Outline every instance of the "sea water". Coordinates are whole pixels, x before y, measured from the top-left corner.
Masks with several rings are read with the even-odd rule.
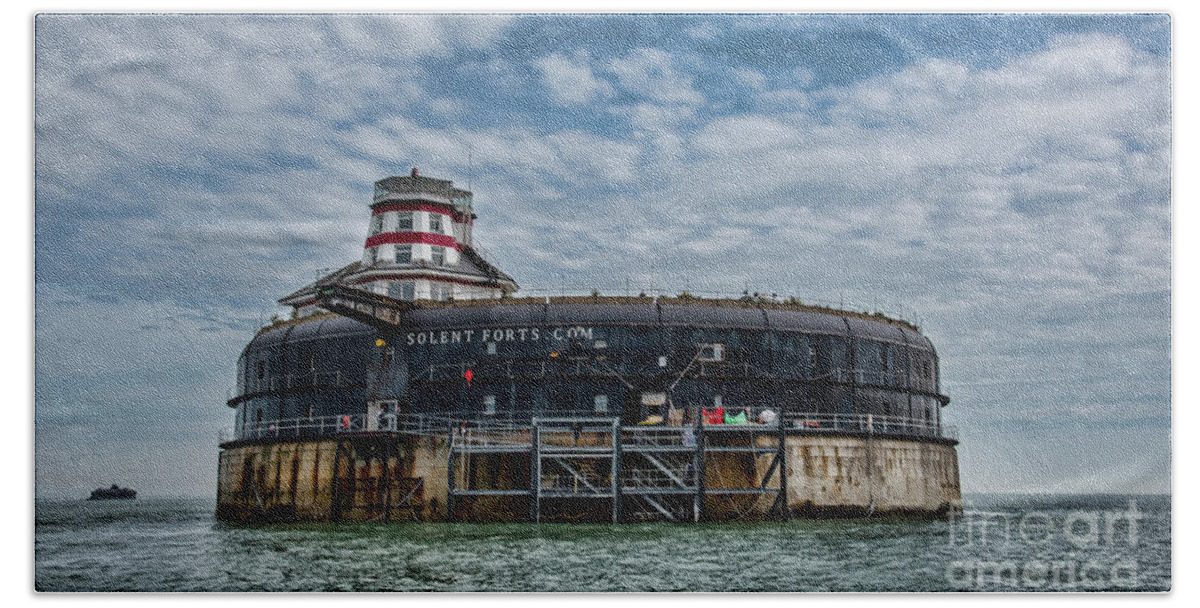
[[[35,505],[35,588],[40,591],[256,592],[313,591],[564,591],[679,592],[762,591],[920,592],[951,591],[1168,591],[1171,583],[1171,502],[1169,496],[1040,496],[980,495],[966,497],[964,516],[952,519],[874,518],[692,524],[488,524],[354,523],[239,526],[216,521],[212,500],[38,501]]]

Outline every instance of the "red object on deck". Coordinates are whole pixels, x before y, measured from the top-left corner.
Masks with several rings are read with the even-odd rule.
[[[470,387],[471,381],[473,377],[473,370],[467,369],[464,374],[465,379],[468,387]]]
[[[716,408],[706,408],[701,411],[706,424],[724,424],[724,407],[718,407]]]

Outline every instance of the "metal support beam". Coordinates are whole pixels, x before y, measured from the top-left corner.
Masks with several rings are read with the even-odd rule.
[[[642,454],[642,456],[667,476],[672,482],[681,487],[687,487],[686,482],[667,467],[650,452],[646,452]]]
[[[540,521],[541,464],[540,441],[539,428],[535,422],[531,430],[530,473],[530,520],[535,523]]]
[[[414,515],[416,510],[411,507],[410,502],[418,490],[423,487],[424,479],[422,476],[413,486],[401,501],[401,505],[410,510],[410,519],[414,518]]]
[[[340,469],[340,465],[343,446],[343,442],[339,440],[336,444],[332,475],[333,485],[331,493],[331,500],[330,519],[335,522],[341,520],[341,503],[340,488],[341,484]]]
[[[704,426],[700,411],[698,409],[696,417],[694,436],[696,446],[695,461],[696,490],[693,508],[693,518],[695,522],[703,521],[705,517],[706,470],[705,465],[705,441]]]
[[[788,408],[785,402],[781,408],[780,415],[778,421],[778,433],[779,452],[776,459],[778,464],[780,480],[779,486],[780,490],[776,500],[780,502],[782,519],[786,521],[790,519],[790,510],[788,506],[788,489],[787,482],[788,478],[787,457],[788,450],[786,442],[787,438],[787,431],[784,414]]]
[[[621,519],[622,485],[621,475],[622,471],[621,463],[622,457],[622,433],[619,418],[614,418],[612,425],[613,451],[613,457],[611,467],[611,477],[613,496],[613,523],[620,523]]]
[[[603,494],[600,490],[588,482],[586,478],[569,465],[559,456],[555,456],[550,458],[555,461],[578,481],[595,494]]]
[[[759,488],[761,490],[766,490],[770,482],[770,478],[780,466],[780,457],[777,452],[776,456],[772,460],[768,469],[763,476]]]
[[[391,462],[396,440],[396,437],[389,437],[385,442],[382,471],[385,485],[385,497],[384,522],[390,522],[392,502],[392,485]]]
[[[447,521],[451,522],[455,521],[455,458],[455,449],[454,440],[455,426],[452,421],[448,426],[448,448],[447,471],[447,488],[448,488],[446,500],[447,506]]]
[[[667,509],[660,504],[650,495],[642,495],[641,497],[658,511],[671,521],[677,521],[676,517]]]

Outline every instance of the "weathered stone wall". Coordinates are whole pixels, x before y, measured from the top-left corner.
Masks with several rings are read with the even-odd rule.
[[[240,445],[223,449],[219,458],[218,517],[228,521],[306,521],[387,519],[440,521],[446,519],[448,448],[446,438],[420,437],[340,442],[331,439]],[[820,435],[787,438],[787,502],[795,517],[840,517],[873,514],[934,514],[960,512],[962,503],[955,446],[944,443]],[[510,454],[489,454],[457,459],[456,478],[459,487],[502,489],[528,487],[528,456]],[[705,482],[708,489],[757,487],[769,470],[774,454],[707,453]],[[528,499],[521,497],[478,497],[459,501],[456,512],[461,520],[524,520],[528,515]],[[704,510],[712,520],[766,516],[775,495],[707,496]],[[775,446],[773,438],[764,436],[756,440],[761,447]],[[768,480],[767,487],[779,487],[777,472]]]
[[[845,514],[852,515],[858,510],[872,509],[876,513],[929,513],[960,512],[962,507],[956,449],[953,445],[892,439],[818,436],[798,436],[788,438],[788,485],[789,505],[797,515]]]
[[[218,518],[235,521],[267,519],[289,521],[321,521],[329,518],[336,443],[332,441],[292,441],[263,445],[251,445],[221,450],[218,480]]]

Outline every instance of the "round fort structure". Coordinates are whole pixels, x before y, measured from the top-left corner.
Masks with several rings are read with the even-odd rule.
[[[377,181],[364,257],[280,300],[296,310],[295,318],[261,329],[238,360],[233,428],[224,433],[219,461],[218,516],[229,521],[407,520],[678,521],[897,514],[935,515],[961,510],[955,431],[941,420],[948,399],[940,390],[936,349],[913,325],[887,317],[755,298],[635,297],[514,298],[517,284],[474,250],[471,193],[420,175],[413,175]]]

